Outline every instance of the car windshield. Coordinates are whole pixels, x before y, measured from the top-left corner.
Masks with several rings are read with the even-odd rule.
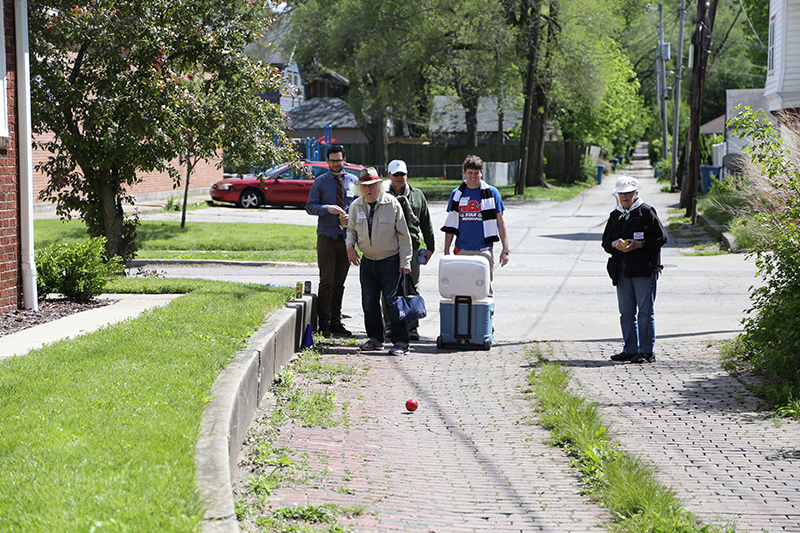
[[[272,167],[266,170],[263,170],[259,167],[254,167],[252,170],[252,174],[256,177],[265,177],[273,174],[287,167],[287,163],[284,163],[279,165]]]

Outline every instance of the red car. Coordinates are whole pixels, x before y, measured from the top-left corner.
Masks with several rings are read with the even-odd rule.
[[[304,206],[308,199],[309,193],[314,179],[318,176],[328,172],[329,168],[326,162],[320,161],[311,162],[307,161],[298,163],[287,163],[272,168],[260,174],[246,174],[241,178],[235,177],[223,179],[211,186],[210,194],[213,201],[234,203],[240,207],[249,208],[256,208],[262,205],[282,206],[287,205]],[[362,167],[358,165],[344,164],[344,170],[358,178]]]

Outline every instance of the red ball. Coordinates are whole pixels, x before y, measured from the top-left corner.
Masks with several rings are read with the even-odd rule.
[[[405,406],[407,410],[413,412],[414,410],[415,412],[418,407],[418,402],[414,399],[413,398],[407,400]]]

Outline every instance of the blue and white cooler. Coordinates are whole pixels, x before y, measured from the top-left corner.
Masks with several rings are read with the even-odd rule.
[[[489,349],[493,341],[493,325],[494,301],[490,294],[490,268],[488,260],[481,256],[465,256],[447,255],[440,258],[438,270],[440,301],[440,335],[437,339],[437,347],[442,348],[447,346],[462,347],[477,347]]]

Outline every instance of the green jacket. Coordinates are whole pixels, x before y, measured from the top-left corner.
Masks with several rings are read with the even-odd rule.
[[[427,250],[435,251],[435,240],[432,222],[425,195],[421,190],[413,188],[409,185],[410,192],[409,197],[412,211],[419,221],[416,225],[407,220],[407,224],[414,249],[418,248],[423,238]],[[389,194],[396,196],[390,184],[389,186]]]

